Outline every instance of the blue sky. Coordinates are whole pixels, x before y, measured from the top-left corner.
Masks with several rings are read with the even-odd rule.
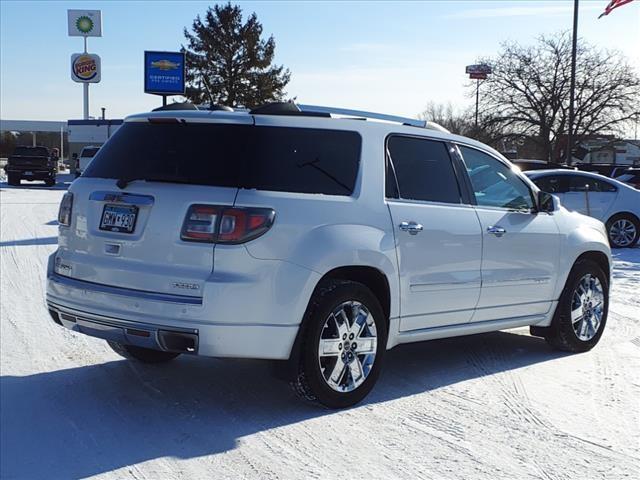
[[[495,55],[502,41],[515,40],[523,44],[531,43],[537,36],[571,28],[573,1],[450,1],[415,2],[239,2],[245,13],[256,12],[266,34],[273,34],[276,40],[276,63],[285,65],[293,72],[287,93],[302,103],[329,105],[416,116],[428,101],[450,102],[462,108],[473,101],[467,97],[465,67],[477,58]],[[96,117],[103,106],[107,108],[107,116],[114,119],[160,105],[160,97],[143,94],[143,50],[177,50],[184,41],[182,30],[215,2],[144,1],[140,2],[97,1],[12,1],[0,0],[0,116],[5,119],[65,120],[82,116],[82,87],[70,79],[70,54],[82,51],[82,38],[67,36],[66,9],[101,9],[103,17],[103,37],[89,39],[89,50],[102,58],[102,82],[91,86],[90,113]],[[581,0],[579,36],[599,47],[622,50],[640,72],[640,1],[633,2],[598,20],[608,0]]]

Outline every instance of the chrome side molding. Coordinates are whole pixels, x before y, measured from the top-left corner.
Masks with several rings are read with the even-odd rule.
[[[104,293],[148,300],[165,302],[170,303],[194,305],[202,305],[203,301],[202,297],[144,291],[120,287],[110,286],[71,278],[60,275],[56,273],[49,274],[49,280],[64,286],[100,293]]]

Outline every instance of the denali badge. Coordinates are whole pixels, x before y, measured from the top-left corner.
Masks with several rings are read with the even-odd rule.
[[[175,282],[171,285],[175,288],[193,290],[198,290],[201,288],[198,284],[182,282]]]

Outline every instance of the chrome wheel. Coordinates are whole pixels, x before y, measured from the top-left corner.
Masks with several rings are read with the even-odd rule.
[[[350,392],[359,387],[366,379],[374,365],[377,349],[377,332],[374,319],[370,312],[362,303],[355,301],[349,301],[341,304],[332,311],[325,321],[320,336],[318,352],[318,362],[325,382],[334,390],[338,392]]]
[[[618,247],[625,247],[631,244],[636,237],[637,233],[636,227],[633,222],[628,219],[622,218],[612,223],[609,229],[609,235],[612,243]]]
[[[581,341],[590,341],[597,333],[603,318],[604,308],[604,292],[600,280],[595,276],[591,274],[587,274],[582,277],[574,291],[572,296],[571,311],[571,320],[575,334]]]

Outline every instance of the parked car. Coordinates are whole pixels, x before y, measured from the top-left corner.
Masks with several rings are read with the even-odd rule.
[[[84,171],[87,167],[100,148],[100,146],[87,146],[83,148],[77,161],[76,172],[76,177],[80,176]]]
[[[640,168],[628,168],[620,172],[620,175],[616,176],[616,180],[627,184],[639,190],[640,190]]]
[[[552,195],[542,192],[498,152],[483,144],[416,120],[338,109],[278,104],[246,112],[204,111],[158,111],[128,117],[62,199],[59,214],[59,248],[49,259],[46,300],[53,322],[72,330],[106,340],[119,355],[142,362],[167,362],[180,354],[281,360],[279,371],[301,396],[333,408],[350,406],[365,398],[377,380],[387,350],[400,344],[525,326],[559,350],[584,353],[599,343],[607,318],[612,257],[602,222],[559,207]]]
[[[543,160],[531,159],[515,159],[510,161],[522,171],[534,170],[547,169],[554,169],[558,168],[563,169],[576,170],[576,167],[570,166],[563,164],[554,163]]]
[[[616,179],[612,179],[595,173],[589,172],[558,170],[546,170],[526,173],[540,189],[559,197],[564,207],[596,218],[606,224],[610,245],[617,248],[636,246],[640,235],[640,191]]]
[[[608,164],[601,164],[581,163],[577,163],[576,166],[578,170],[597,173],[609,177],[614,178],[618,175],[620,171],[630,167],[632,165]]]
[[[20,185],[22,179],[31,180],[43,180],[47,186],[52,186],[56,183],[57,163],[57,159],[52,156],[47,148],[42,146],[18,146],[9,157],[7,163],[4,168],[7,175],[7,184],[14,186]]]

